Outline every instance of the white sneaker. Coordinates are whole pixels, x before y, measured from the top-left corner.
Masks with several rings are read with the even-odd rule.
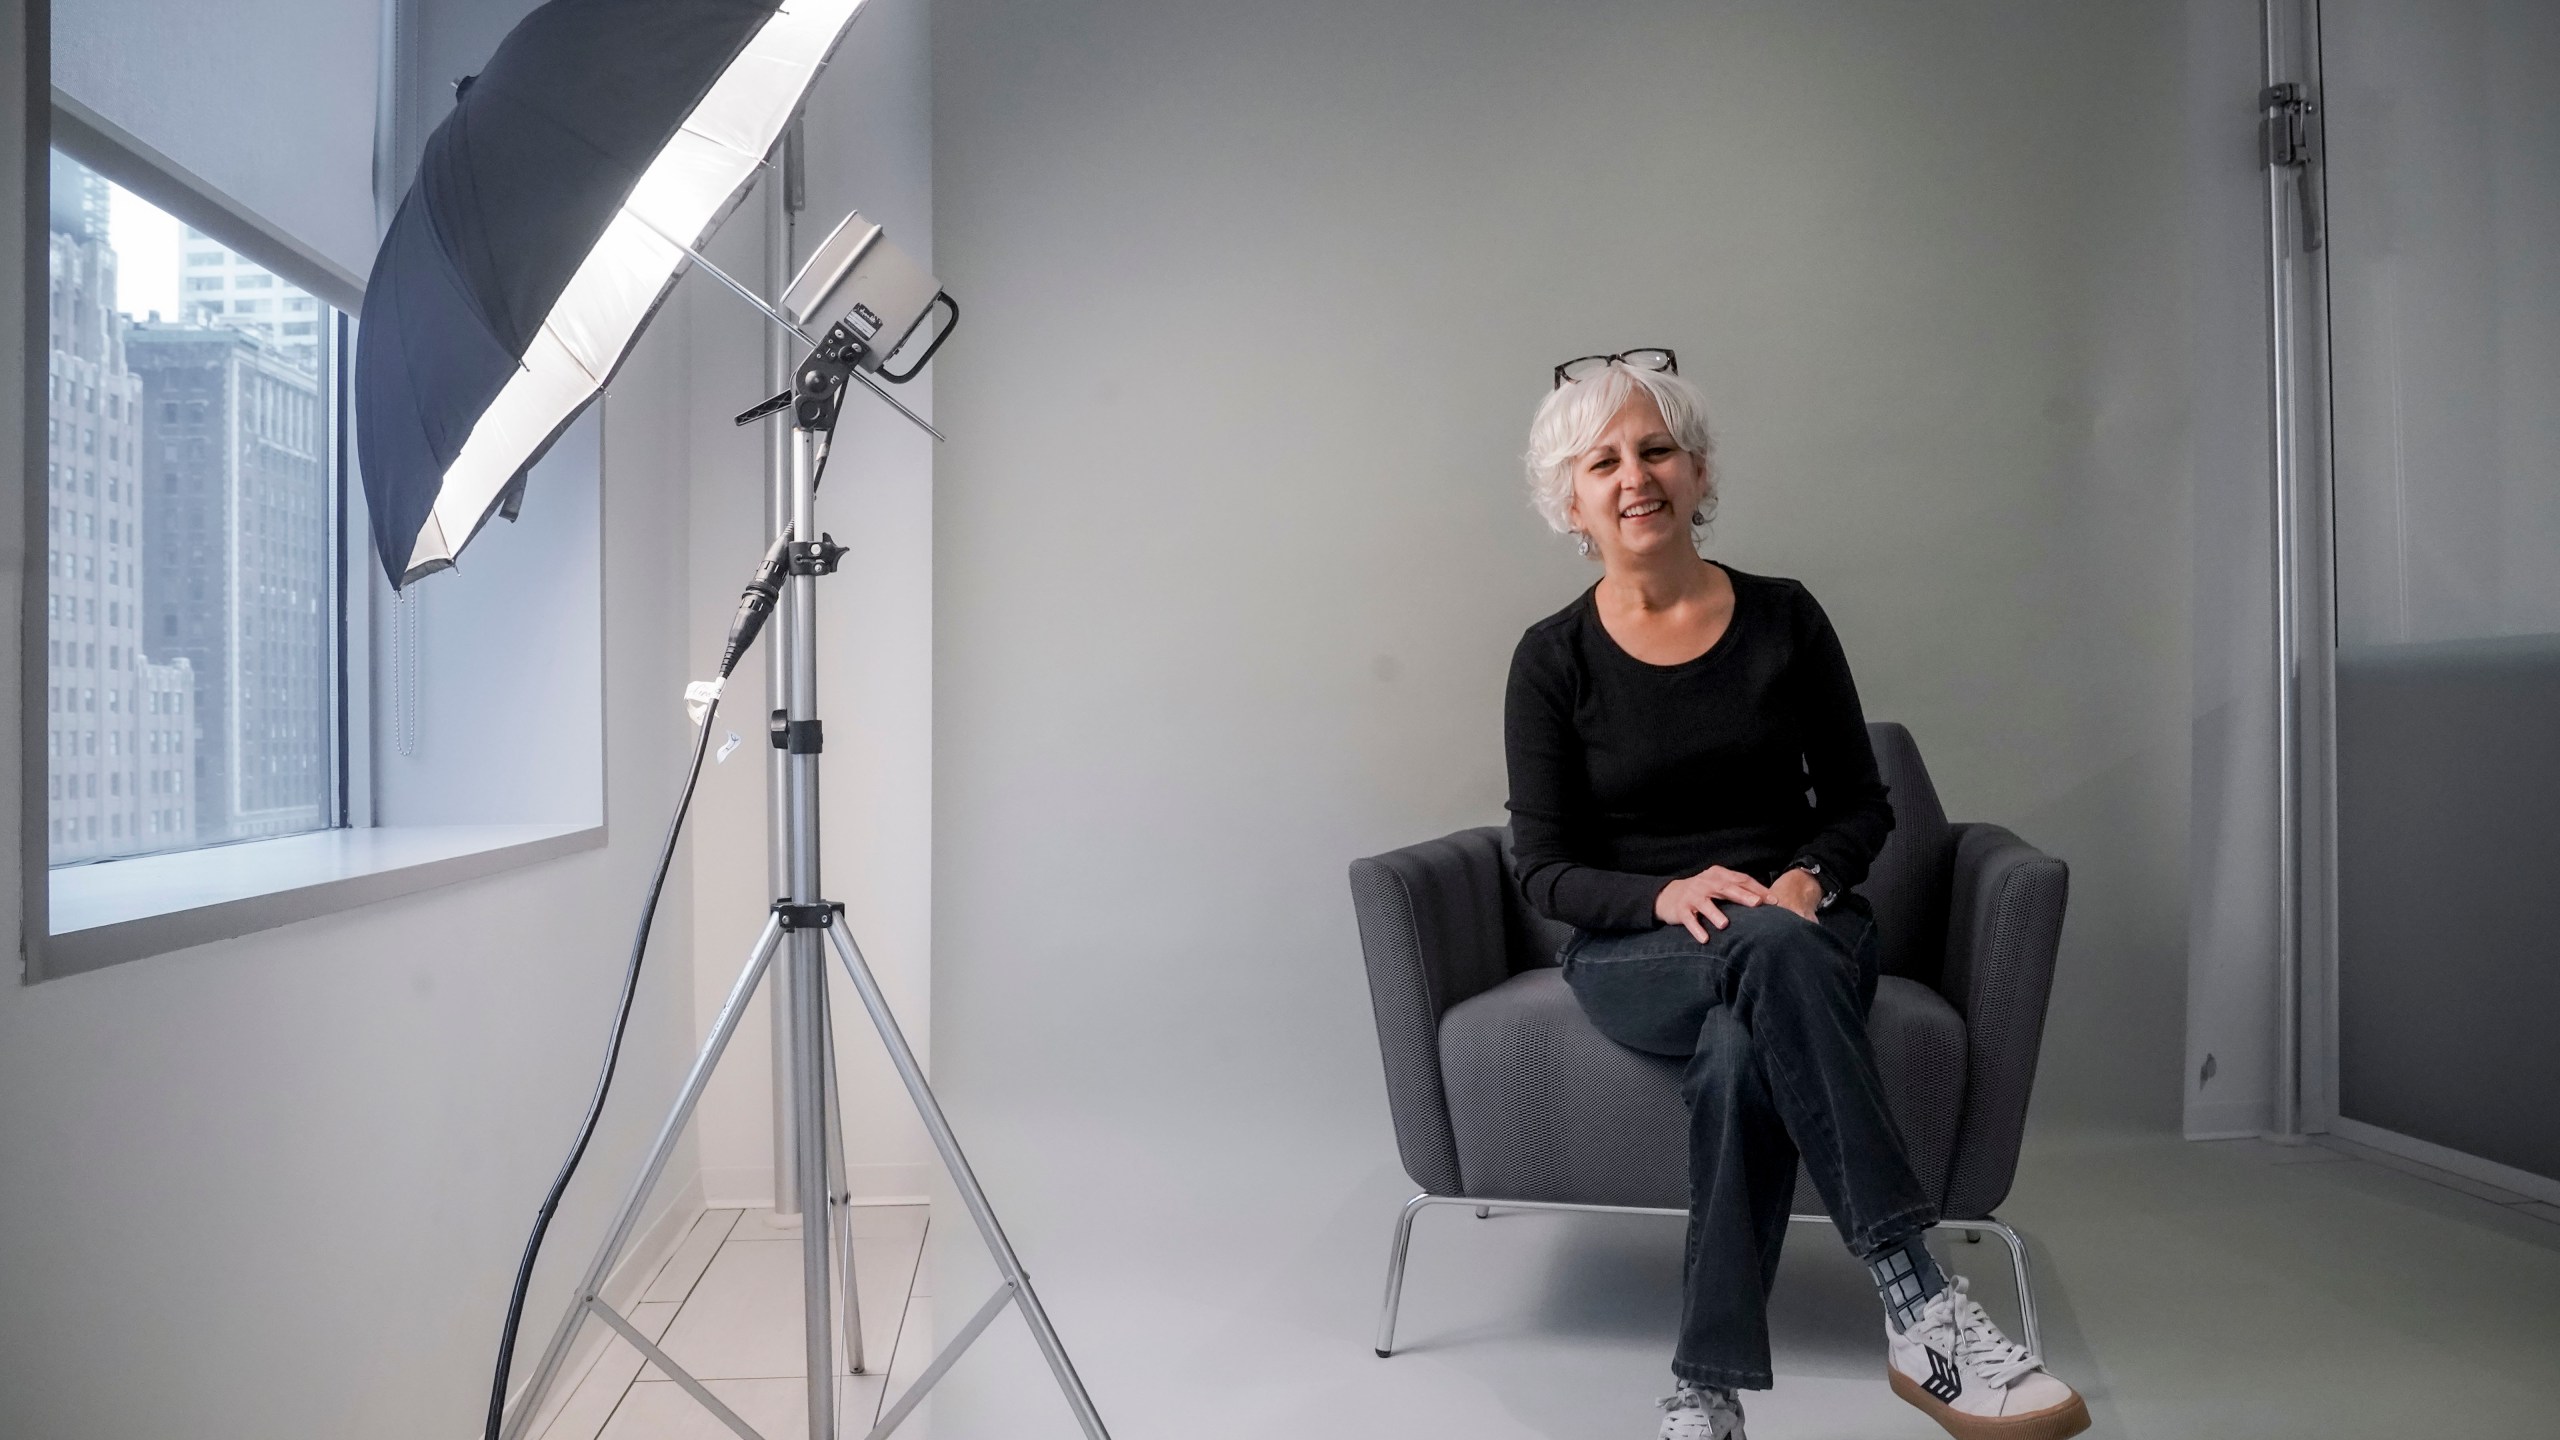
[[[1896,1393],[1925,1412],[1958,1440],[2063,1440],[2090,1427],[2085,1402],[2071,1387],[2044,1371],[2040,1358],[2003,1335],[1980,1306],[1967,1295],[1965,1279],[1951,1276],[1947,1287],[1930,1299],[1910,1329],[1896,1333],[1888,1320],[1889,1380]]]
[[[1660,1440],[1744,1440],[1742,1406],[1728,1391],[1703,1389],[1680,1381],[1674,1393],[1658,1402],[1665,1413],[1660,1432]]]

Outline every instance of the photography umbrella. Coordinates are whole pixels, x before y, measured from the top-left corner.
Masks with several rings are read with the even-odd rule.
[[[855,212],[836,227],[773,306],[724,275],[719,278],[809,346],[784,393],[747,410],[738,423],[790,411],[787,518],[745,592],[715,679],[687,687],[699,732],[634,935],[601,1074],[568,1155],[537,1211],[506,1309],[483,1429],[484,1440],[522,1440],[566,1370],[575,1336],[590,1318],[613,1330],[741,1440],[760,1440],[755,1429],[619,1312],[606,1290],[746,1005],[773,966],[789,977],[775,1004],[787,1032],[778,1098],[792,1111],[792,1178],[800,1224],[807,1440],[835,1440],[838,1430],[833,1307],[842,1298],[848,1368],[863,1371],[851,1206],[836,1092],[827,958],[839,960],[1003,1281],[870,1429],[888,1435],[1004,1310],[1019,1311],[1088,1440],[1110,1437],[973,1174],[845,916],[821,889],[817,586],[845,551],[817,524],[816,493],[847,381],[860,382],[920,426],[931,426],[880,388],[914,378],[952,331],[959,309],[931,273]],[[368,280],[354,376],[359,450],[378,554],[394,586],[446,567],[493,514],[510,514],[527,470],[610,378],[687,263],[720,273],[694,252],[741,198],[864,0],[550,0],[517,25],[431,137]],[[721,689],[779,601],[777,746],[778,890],[747,962],[521,1394],[508,1387],[521,1320],[545,1233],[594,1136],[629,1023],[653,920],[708,747]],[[937,307],[945,322],[904,369],[887,365]]]
[[[864,0],[551,0],[524,18],[477,75],[458,85],[456,107],[428,138],[415,180],[395,214],[368,279],[354,365],[358,453],[377,551],[394,586],[446,567],[489,518],[511,503],[524,474],[608,381],[700,242],[736,206]]]

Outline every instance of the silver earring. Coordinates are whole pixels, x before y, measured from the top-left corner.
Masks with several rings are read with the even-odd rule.
[[[1703,527],[1707,522],[1703,509],[1693,510],[1690,522],[1693,527]]]
[[[1587,558],[1591,555],[1593,547],[1589,535],[1585,532],[1577,530],[1573,532],[1579,555]]]

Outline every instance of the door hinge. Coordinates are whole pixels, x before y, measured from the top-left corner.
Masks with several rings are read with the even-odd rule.
[[[2324,239],[2318,200],[2319,185],[2313,171],[2315,163],[2313,125],[2318,113],[2317,104],[2299,82],[2283,82],[2265,87],[2259,96],[2261,156],[2263,166],[2289,172],[2298,199],[2303,247],[2307,252],[2321,249]]]
[[[2262,163],[2272,167],[2298,169],[2309,162],[2308,120],[2312,107],[2300,83],[2286,82],[2267,86],[2260,94]]]

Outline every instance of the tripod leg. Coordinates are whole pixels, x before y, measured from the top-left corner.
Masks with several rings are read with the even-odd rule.
[[[1018,1297],[1024,1318],[1088,1439],[1109,1440],[1106,1428],[1035,1294],[1027,1276],[965,1158],[914,1055],[840,915],[828,926],[827,935],[864,1005],[951,1178],[993,1258]]]
[[[840,1264],[847,1369],[854,1374],[867,1373],[851,1224],[852,1206],[846,1163],[842,1119],[842,1096],[838,1074],[831,1010],[824,1023],[825,1084],[823,1094],[829,1161],[829,1190]]]
[[[731,991],[619,1211],[608,1226],[604,1240],[581,1279],[570,1308],[543,1353],[543,1357],[506,1420],[503,1433],[507,1440],[517,1440],[540,1409],[565,1360],[575,1333],[619,1257],[711,1075],[743,1015],[744,1006],[768,968],[782,932],[779,918],[768,920],[747,963]]]

